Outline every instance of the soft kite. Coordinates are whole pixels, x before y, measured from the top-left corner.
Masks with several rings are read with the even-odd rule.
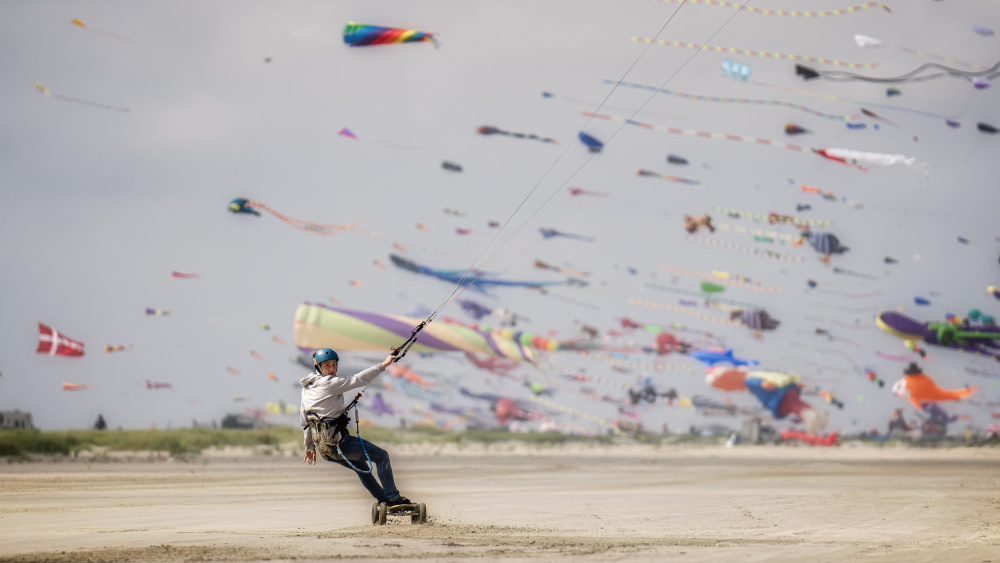
[[[173,279],[196,279],[200,277],[197,273],[184,272],[180,271],[173,271],[171,275]]]
[[[67,382],[63,382],[62,387],[63,391],[66,392],[70,391],[89,390],[93,388],[89,385],[69,383]]]
[[[412,42],[429,42],[438,47],[434,32],[423,32],[409,29],[374,26],[352,22],[348,22],[343,31],[343,37],[345,44],[355,47]]]
[[[486,288],[503,286],[512,287],[524,287],[537,288],[561,285],[581,285],[586,283],[572,278],[565,282],[529,282],[501,280],[491,277],[487,274],[477,271],[447,270],[435,270],[406,259],[398,255],[393,254],[389,257],[396,266],[414,273],[431,276],[454,284],[467,283],[474,289],[485,292]]]
[[[696,233],[700,227],[706,227],[711,233],[715,233],[715,228],[712,224],[712,217],[706,214],[703,214],[697,217],[693,217],[689,215],[684,215],[684,229],[689,233]]]
[[[84,355],[84,343],[69,338],[48,326],[38,322],[39,340],[36,353],[42,354],[78,357]]]
[[[455,163],[450,161],[443,161],[440,166],[445,170],[457,172],[462,172],[463,169],[461,165]]]
[[[564,267],[552,265],[537,259],[534,262],[534,267],[541,269],[545,269],[555,271],[564,274],[574,276],[586,276],[590,275],[589,273],[578,269]]]
[[[977,129],[981,132],[989,134],[995,134],[1000,133],[1000,130],[993,126],[982,122],[978,122],[977,125]]]
[[[705,349],[701,349],[690,352],[688,356],[705,364],[710,367],[714,367],[717,363],[727,363],[735,367],[757,365],[758,361],[750,359],[745,360],[734,357],[732,348],[724,350],[716,348],[709,348]]]
[[[344,225],[327,224],[318,222],[294,218],[286,216],[258,201],[235,198],[229,205],[229,210],[234,213],[250,213],[256,215],[261,215],[256,210],[266,211],[293,228],[321,235],[335,235],[350,230],[359,232],[373,236],[373,234],[357,228],[355,223]]]
[[[719,293],[725,291],[725,287],[708,281],[705,281],[700,284],[701,291],[708,294]]]
[[[132,348],[131,344],[127,345],[105,345],[104,350],[107,353],[123,351],[128,350]]]
[[[147,307],[144,313],[148,316],[165,316],[170,315],[170,312],[153,308]]]
[[[922,323],[895,311],[883,311],[876,316],[876,326],[886,332],[905,340],[922,341],[932,345],[941,346],[984,355],[1000,361],[1000,328],[983,323],[973,324],[966,320],[957,324],[953,322],[932,322]]]
[[[562,232],[555,229],[547,228],[540,228],[539,230],[544,239],[559,237],[569,238],[588,242],[592,242],[594,241],[593,237],[590,237]]]
[[[603,148],[605,144],[591,135],[581,131],[578,134],[578,138],[582,144],[583,144],[593,153],[599,153]]]
[[[730,319],[742,323],[759,336],[762,331],[769,330],[775,330],[781,322],[771,317],[764,308],[756,310],[735,310],[730,313]]]
[[[747,388],[776,419],[782,419],[792,413],[801,416],[803,411],[812,407],[800,399],[800,376],[795,374],[767,371],[748,372],[744,382]]]
[[[172,384],[165,382],[155,382],[150,380],[146,380],[146,389],[149,390],[165,389],[169,389],[173,390]]]
[[[685,165],[689,164],[688,160],[680,156],[672,154],[666,156],[666,161],[671,164],[680,165]]]
[[[435,383],[423,378],[408,368],[397,363],[392,363],[387,370],[391,376],[397,379],[403,379],[405,382],[418,385],[426,390],[435,385]]]
[[[393,415],[397,412],[387,404],[380,393],[377,392],[370,403],[371,410],[378,414]]]
[[[665,174],[643,169],[636,169],[636,175],[640,176],[653,177],[659,178],[665,180],[692,185],[700,185],[699,181]]]
[[[300,305],[295,314],[294,336],[296,345],[304,352],[326,347],[344,351],[383,351],[398,345],[410,337],[413,330],[423,320],[402,316],[356,311],[307,302]],[[523,361],[534,361],[536,351],[555,351],[565,348],[562,343],[547,338],[509,329],[485,331],[454,324],[440,322],[427,324],[420,333],[412,349],[414,353],[466,352]],[[573,349],[572,342],[565,345]]]
[[[706,369],[705,381],[711,387],[725,391],[743,391],[747,389],[744,381],[749,370],[744,367],[729,367],[721,366],[719,367],[711,367]]]
[[[477,133],[484,135],[501,135],[510,136],[515,138],[519,138],[537,140],[546,143],[557,143],[557,141],[551,138],[546,138],[533,134],[529,134],[505,131],[493,126],[484,126],[477,127]]]
[[[840,244],[839,240],[836,236],[829,233],[821,232],[816,233],[806,230],[801,233],[801,237],[809,242],[812,247],[818,252],[825,255],[822,259],[823,263],[828,264],[830,257],[834,254],[841,254],[849,250],[849,248]]]
[[[975,387],[967,387],[963,389],[951,390],[940,388],[930,377],[923,373],[921,368],[915,363],[911,363],[904,371],[904,377],[896,381],[892,388],[893,395],[908,400],[918,411],[923,409],[922,402],[956,401],[970,396],[979,389]]]
[[[236,375],[241,375],[241,370],[235,369],[237,368],[227,367],[227,371],[231,374]],[[312,367],[314,366],[309,366]]]
[[[811,131],[800,126],[796,125],[792,123],[786,123],[784,128],[784,132],[788,135],[796,135],[808,133],[811,133]]]

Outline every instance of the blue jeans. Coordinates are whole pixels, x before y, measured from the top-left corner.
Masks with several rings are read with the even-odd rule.
[[[380,502],[398,499],[400,495],[395,485],[392,470],[388,453],[372,443],[347,434],[339,443],[340,449],[344,456],[356,467],[364,471],[370,469],[365,457],[365,449],[375,467],[375,471],[368,473],[357,473],[363,485],[376,500]],[[341,459],[333,462],[350,469],[349,465]],[[378,475],[378,482],[373,476],[376,471]],[[362,441],[364,445],[364,451],[362,447]]]

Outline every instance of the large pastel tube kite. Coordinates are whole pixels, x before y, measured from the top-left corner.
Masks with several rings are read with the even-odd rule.
[[[436,45],[435,32],[423,32],[415,30],[374,26],[352,22],[348,22],[345,27],[343,33],[344,42],[352,47],[412,42],[430,42]]]
[[[339,351],[384,351],[403,343],[423,320],[404,316],[364,312],[332,307],[317,303],[304,302],[298,308],[295,315],[294,332],[295,343],[302,350],[307,352],[320,348],[329,347]],[[535,357],[534,350],[557,351],[560,343],[549,339],[509,330],[497,331],[482,331],[446,322],[435,322],[425,325],[411,351],[418,353],[453,352],[465,352],[532,362]]]

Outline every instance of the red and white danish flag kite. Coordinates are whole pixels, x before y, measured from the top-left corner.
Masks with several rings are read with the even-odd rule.
[[[84,344],[69,338],[48,326],[38,322],[39,334],[39,343],[36,352],[42,354],[69,356],[84,356]]]

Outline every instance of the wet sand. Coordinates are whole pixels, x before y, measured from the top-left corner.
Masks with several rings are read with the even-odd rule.
[[[597,447],[451,446],[403,446],[389,447],[401,492],[427,504],[431,522],[421,526],[400,519],[380,528],[370,525],[371,501],[353,473],[328,463],[309,467],[297,455],[254,455],[237,451],[184,458],[13,463],[0,464],[0,561],[317,561],[342,558],[382,561],[419,558],[430,561],[499,560],[665,561],[941,561],[1000,562],[1000,448],[917,449],[754,447]]]

